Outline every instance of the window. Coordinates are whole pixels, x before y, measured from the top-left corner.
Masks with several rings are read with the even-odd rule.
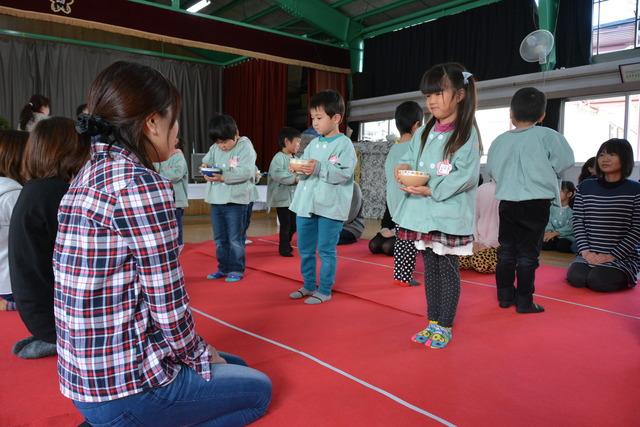
[[[634,158],[638,160],[638,139],[637,135],[640,118],[638,111],[638,103],[640,99],[640,94],[633,95],[565,101],[564,106],[564,119],[563,133],[571,146],[574,152],[576,162],[583,162],[594,156],[602,143],[611,138],[625,138],[626,133],[625,120],[628,105],[633,106],[629,110],[629,124],[633,120],[633,127],[629,126],[629,135],[635,135],[635,141],[630,141],[634,149]],[[635,115],[632,120],[633,113],[635,107]]]
[[[395,126],[395,119],[387,120],[371,122],[367,122],[363,123],[361,139],[367,141],[378,141],[385,140],[389,134],[395,134],[397,137],[399,132],[398,132]]]
[[[640,46],[640,41],[638,37],[638,0],[593,0],[593,7],[592,32],[592,54],[595,55],[610,52],[636,48]]]
[[[496,137],[512,128],[509,111],[509,107],[496,108],[477,110],[475,115],[479,128],[483,146],[483,155],[481,159],[482,164],[486,162],[486,155],[492,142]],[[399,132],[395,126],[395,119],[391,120],[387,120],[363,123],[362,128],[362,135],[361,139],[367,141],[378,141],[385,140],[390,133],[399,136]]]
[[[486,163],[487,155],[491,144],[496,137],[512,128],[510,117],[509,107],[498,108],[477,110],[475,115],[481,135],[483,148],[483,154],[481,158],[481,163]]]

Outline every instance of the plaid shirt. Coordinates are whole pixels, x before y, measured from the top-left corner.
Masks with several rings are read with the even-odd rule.
[[[402,228],[399,227],[396,232],[397,238],[402,240],[417,241],[421,240],[427,243],[432,242],[436,242],[451,248],[465,246],[474,241],[474,236],[472,235],[465,236],[451,235],[437,231],[432,231],[428,233],[423,233]]]
[[[155,172],[144,167],[135,156],[120,147],[107,145],[95,140],[92,146],[92,159],[81,169],[61,202],[58,214],[59,225],[54,254],[55,289],[54,308],[56,318],[59,379],[62,393],[73,400],[89,402],[107,401],[168,384],[178,373],[182,364],[192,368],[208,381],[211,377],[208,349],[205,342],[195,331],[182,271],[178,261],[177,228],[171,184]]]

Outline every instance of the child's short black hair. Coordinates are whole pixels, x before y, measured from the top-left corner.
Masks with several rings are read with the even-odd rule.
[[[544,93],[533,87],[526,87],[517,91],[513,96],[511,100],[510,107],[513,117],[516,121],[523,122],[536,122],[545,114],[546,108],[546,97]]]
[[[399,105],[398,106],[395,111],[395,121],[396,127],[401,134],[411,133],[413,125],[417,122],[421,124],[424,116],[424,112],[420,105],[414,101],[406,101]]]
[[[561,190],[566,191],[572,193],[572,194],[569,199],[568,203],[569,207],[573,208],[574,201],[576,193],[576,189],[575,185],[572,181],[568,181],[564,180],[561,183]]]
[[[300,138],[301,136],[301,132],[294,128],[290,127],[283,127],[280,132],[278,138],[279,147],[284,149],[285,145],[285,139],[287,139],[291,141],[296,138]]]
[[[310,109],[316,109],[319,107],[323,107],[324,111],[329,117],[333,117],[334,115],[339,114],[344,118],[345,108],[345,104],[341,95],[336,90],[325,90],[315,94],[311,99],[310,104]]]
[[[604,151],[608,154],[615,154],[619,157],[621,165],[621,173],[624,178],[628,178],[632,173],[634,166],[634,159],[633,150],[631,144],[625,139],[612,138],[602,144],[598,150],[596,157],[595,168],[596,176],[600,178],[604,178],[604,173],[600,170],[599,163],[597,160]]]
[[[224,114],[218,114],[210,119],[208,127],[208,132],[210,140],[214,143],[230,139],[234,139],[238,132],[238,128],[235,121],[231,116]]]
[[[86,108],[87,108],[87,104],[85,103],[81,104],[76,108],[76,117],[83,113]]]

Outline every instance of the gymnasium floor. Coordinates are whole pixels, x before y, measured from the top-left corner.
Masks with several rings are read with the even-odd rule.
[[[640,386],[640,295],[636,289],[605,296],[571,288],[562,282],[569,258],[560,254],[545,254],[537,276],[537,301],[547,309],[542,315],[520,315],[497,307],[493,277],[464,271],[461,297],[452,343],[445,350],[432,350],[411,342],[408,337],[424,327],[425,300],[423,287],[399,288],[391,284],[392,258],[370,255],[364,241],[339,249],[338,277],[333,300],[313,307],[287,298],[287,294],[300,286],[299,259],[278,257],[274,218],[259,214],[254,217],[249,234],[254,243],[247,247],[247,276],[235,285],[203,278],[216,267],[207,218],[189,218],[186,234],[188,244],[181,256],[199,332],[217,348],[243,356],[251,365],[270,375],[274,386],[274,399],[267,415],[256,426],[411,426],[434,425],[486,426],[629,426],[640,425],[636,394]],[[10,355],[11,344],[27,334],[16,313],[0,313],[5,332],[0,337],[0,362],[3,369],[0,384],[0,426],[71,426],[81,421],[73,406],[58,393],[54,359],[23,361]],[[376,232],[377,221],[367,223],[367,237]]]

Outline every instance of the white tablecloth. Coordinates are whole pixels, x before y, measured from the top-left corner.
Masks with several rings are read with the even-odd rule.
[[[205,183],[188,183],[188,198],[191,200],[204,198],[204,192],[206,185]],[[254,203],[253,210],[266,210],[267,185],[257,185],[258,195],[258,200]]]

